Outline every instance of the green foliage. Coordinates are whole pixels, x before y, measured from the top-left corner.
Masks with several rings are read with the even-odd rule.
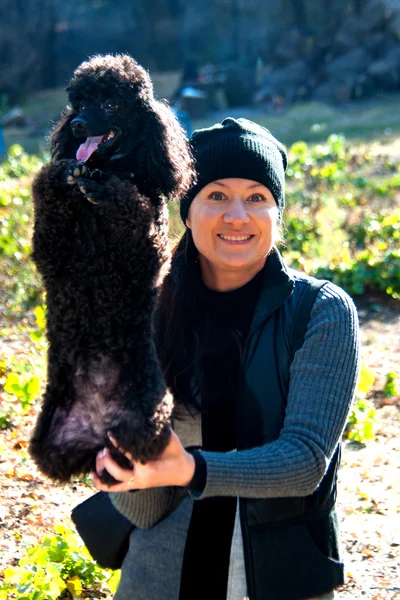
[[[54,529],[56,533],[42,538],[41,542],[28,548],[16,567],[9,567],[4,570],[4,584],[0,589],[0,599],[15,598],[22,600],[49,600],[58,598],[66,589],[72,597],[80,597],[83,590],[94,590],[115,592],[119,581],[119,572],[114,572],[102,569],[93,561],[89,553],[75,532],[62,525],[56,525]]]
[[[356,442],[363,443],[368,440],[373,439],[374,435],[374,426],[376,411],[372,402],[365,397],[371,390],[375,380],[375,373],[362,363],[360,374],[356,395],[356,399],[351,411],[345,430],[344,435],[347,439]]]
[[[8,410],[1,409],[0,412],[0,430],[4,430],[9,428],[12,426],[12,422],[10,414]]]
[[[322,278],[331,280],[353,295],[360,295],[371,289],[382,291],[395,298],[400,298],[400,211],[399,207],[400,169],[397,163],[385,156],[373,155],[372,148],[351,147],[342,136],[331,135],[325,143],[312,147],[303,142],[297,142],[290,148],[289,155],[287,209],[285,213],[286,233],[286,259],[295,267]]]
[[[20,146],[14,145],[9,150],[6,160],[0,166],[0,258],[2,263],[0,283],[6,294],[4,301],[4,309],[10,312],[27,309],[35,304],[42,303],[41,294],[41,286],[30,259],[32,223],[31,185],[33,176],[43,164],[43,158],[27,155]]]
[[[337,266],[324,266],[316,268],[314,272],[315,276],[328,279],[345,289],[349,294],[354,296],[361,295],[369,289],[375,289],[386,293],[396,299],[400,298],[400,251],[398,250],[385,252],[381,257],[369,250],[346,263],[342,263]]]
[[[17,419],[30,411],[32,406],[38,399],[41,391],[40,386],[40,382],[45,380],[45,357],[44,350],[47,343],[43,340],[39,340],[38,352],[43,352],[43,358],[38,358],[31,362],[27,356],[23,362],[12,355],[8,362],[4,360],[0,362],[0,381],[4,390],[3,397],[4,401],[0,410],[0,429],[6,429],[12,426]],[[28,332],[30,328],[24,328],[24,333]],[[35,331],[29,335],[32,336]]]
[[[25,411],[35,400],[39,394],[40,390],[40,385],[39,378],[34,376],[25,381],[16,373],[10,373],[8,376],[3,389],[8,393],[17,397],[21,403],[22,409]]]
[[[400,393],[397,382],[398,380],[397,374],[394,372],[389,372],[386,376],[386,380],[383,389],[383,393],[385,398],[392,398],[396,397]]]
[[[36,329],[30,333],[30,339],[34,342],[40,347],[45,348],[46,346],[46,340],[45,336],[46,332],[46,308],[44,304],[40,306],[36,306],[34,310]]]
[[[33,176],[43,164],[46,158],[45,155],[38,156],[25,153],[23,148],[19,144],[14,144],[8,149],[7,158],[0,166],[0,181],[5,181],[9,178],[14,179],[19,179],[26,176]]]
[[[350,440],[361,443],[374,438],[374,426],[376,411],[372,402],[364,398],[358,398],[350,414],[345,431],[345,437]]]

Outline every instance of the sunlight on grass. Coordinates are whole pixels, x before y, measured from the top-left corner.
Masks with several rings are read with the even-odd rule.
[[[375,138],[392,139],[400,136],[400,112],[398,108],[400,101],[400,95],[394,94],[372,101],[355,102],[345,106],[338,106],[315,102],[294,105],[281,114],[267,114],[260,109],[249,108],[220,111],[201,120],[194,121],[194,128],[207,127],[227,116],[244,117],[252,120],[268,128],[279,139],[288,146],[298,140],[303,140],[307,142],[315,142],[325,139],[333,133],[344,134],[349,141],[374,140]]]

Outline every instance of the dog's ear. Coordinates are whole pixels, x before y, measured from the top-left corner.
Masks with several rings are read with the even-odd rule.
[[[161,102],[154,100],[151,104],[151,110],[147,113],[143,130],[144,140],[142,146],[141,167],[144,180],[148,182],[149,187],[157,190],[168,199],[179,199],[186,192],[189,187],[194,175],[193,166],[189,145],[185,132],[170,109]]]
[[[60,121],[55,126],[50,137],[50,151],[52,160],[69,159],[75,158],[77,147],[77,142],[72,133],[70,126],[70,124],[75,115],[71,111],[68,107]]]

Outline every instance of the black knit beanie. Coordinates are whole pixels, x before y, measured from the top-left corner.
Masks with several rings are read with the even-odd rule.
[[[196,162],[197,182],[181,201],[180,212],[184,225],[188,215],[190,204],[199,191],[207,184],[218,179],[229,178],[242,178],[256,181],[266,186],[274,196],[281,217],[284,209],[285,199],[285,172],[287,165],[287,156],[282,144],[265,128],[249,120],[242,118],[236,119],[229,117],[209,128],[194,130],[190,140],[193,154]]]

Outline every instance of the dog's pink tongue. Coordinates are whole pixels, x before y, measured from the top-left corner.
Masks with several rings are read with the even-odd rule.
[[[103,136],[94,136],[92,137],[88,137],[86,141],[82,144],[79,147],[76,154],[76,160],[80,162],[86,162],[93,153],[94,153],[101,141]]]

